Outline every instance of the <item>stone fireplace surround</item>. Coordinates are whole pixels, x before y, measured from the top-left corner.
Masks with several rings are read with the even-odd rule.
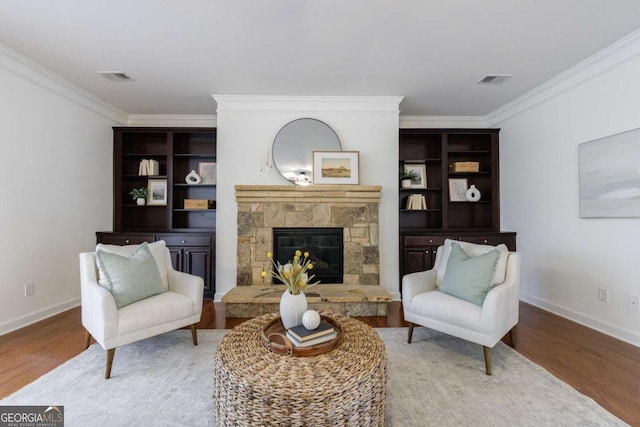
[[[343,227],[344,259],[344,284],[317,286],[308,291],[309,307],[331,310],[352,315],[386,315],[386,303],[392,300],[390,294],[380,287],[379,231],[378,210],[381,186],[339,185],[307,186],[277,185],[235,185],[237,206],[237,287],[223,297],[229,317],[241,317],[257,315],[274,309],[283,290],[271,284],[271,278],[261,278],[261,272],[271,267],[266,254],[273,250],[273,227]],[[252,300],[267,307],[251,309],[247,306]]]

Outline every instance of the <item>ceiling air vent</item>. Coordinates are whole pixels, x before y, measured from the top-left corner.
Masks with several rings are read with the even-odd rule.
[[[488,75],[487,75],[479,81],[478,80],[478,84],[501,84],[513,76],[510,74],[490,74]]]
[[[132,80],[130,76],[129,76],[123,71],[98,71],[98,74],[100,74],[111,80],[119,81],[123,81]]]

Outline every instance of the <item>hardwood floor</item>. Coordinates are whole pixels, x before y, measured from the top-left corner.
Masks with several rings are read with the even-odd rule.
[[[640,425],[640,349],[525,303],[520,304],[520,321],[517,331],[517,351],[538,364],[582,393],[589,396],[606,409],[631,425]],[[80,308],[75,308],[22,329],[0,337],[0,398],[9,395],[83,351],[84,345],[84,331],[81,325]],[[225,319],[224,304],[205,301],[199,329],[216,329],[231,328],[247,319]],[[387,316],[357,318],[374,327],[400,327],[407,326],[403,319],[401,302],[392,302]]]

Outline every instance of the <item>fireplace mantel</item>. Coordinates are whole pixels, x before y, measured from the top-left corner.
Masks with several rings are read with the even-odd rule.
[[[236,195],[236,199],[238,203],[352,203],[356,202],[363,203],[379,203],[382,186],[342,185],[329,185],[307,186],[283,185],[235,185]]]

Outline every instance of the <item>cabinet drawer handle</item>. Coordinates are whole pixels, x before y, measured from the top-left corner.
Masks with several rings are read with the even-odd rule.
[[[426,250],[425,253],[428,254],[431,252],[428,250]]]
[[[128,240],[127,238],[125,241],[126,244],[129,244],[130,242],[129,238]]]
[[[182,240],[183,245],[184,244],[188,242],[186,240]]]
[[[488,241],[489,240],[485,239],[484,238],[483,243],[487,244],[485,243],[488,243]]]
[[[433,240],[431,239],[429,239],[429,243],[433,243]]]

